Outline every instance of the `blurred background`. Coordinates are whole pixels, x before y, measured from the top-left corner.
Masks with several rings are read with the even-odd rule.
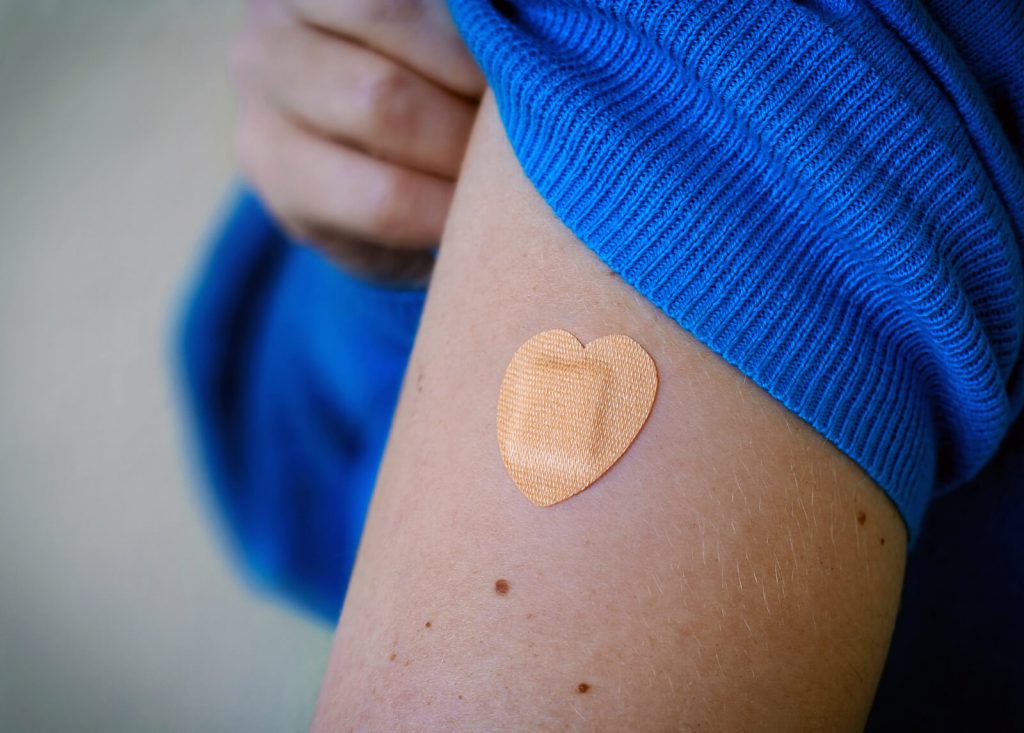
[[[225,69],[228,45],[240,12],[239,3],[186,0],[0,0],[0,518],[0,731],[289,731],[307,728],[329,649],[330,629],[246,587],[226,551],[188,455],[171,368],[171,330],[203,241],[232,176],[232,98]]]

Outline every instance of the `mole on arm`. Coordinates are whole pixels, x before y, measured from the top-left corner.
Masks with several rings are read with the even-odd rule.
[[[577,688],[579,694],[583,694],[587,693],[590,689],[590,685],[584,682],[580,682]]]
[[[509,591],[509,582],[504,579],[498,579],[495,583],[495,592],[499,595],[506,595]]]

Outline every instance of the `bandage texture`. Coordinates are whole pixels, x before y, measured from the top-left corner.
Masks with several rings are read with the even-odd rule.
[[[518,349],[504,375],[498,400],[497,431],[499,447],[505,467],[518,488],[534,504],[546,507],[575,495],[591,485],[621,457],[639,433],[651,411],[659,383],[654,361],[638,343],[623,334],[600,337],[586,346],[565,330],[548,330],[533,337]]]

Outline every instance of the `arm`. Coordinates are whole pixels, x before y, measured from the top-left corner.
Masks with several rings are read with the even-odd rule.
[[[444,0],[425,0],[398,13],[382,13],[378,0],[248,0],[231,59],[240,109],[236,133],[240,166],[251,188],[238,195],[214,239],[184,315],[181,332],[182,384],[207,479],[224,525],[249,574],[332,621],[337,619],[402,376],[414,336],[437,243],[484,81],[453,27]],[[313,244],[342,267],[333,268],[315,253],[292,244]]]
[[[890,502],[853,462],[625,285],[559,223],[520,172],[488,95],[482,107],[463,169],[320,698],[313,730],[854,730],[862,728],[881,671],[898,604],[905,554],[905,528]],[[621,332],[640,342],[657,362],[661,385],[650,420],[623,458],[588,491],[548,509],[535,508],[518,492],[503,469],[495,438],[495,404],[504,368],[520,343],[547,328],[565,328],[585,341]]]

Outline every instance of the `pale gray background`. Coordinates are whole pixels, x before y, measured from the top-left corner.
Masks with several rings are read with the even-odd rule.
[[[169,365],[171,318],[213,211],[232,174],[232,102],[224,60],[238,12],[238,0],[0,0],[0,583],[0,731],[295,731],[307,727],[328,650],[330,631],[246,587],[232,566],[184,457],[183,438]]]

